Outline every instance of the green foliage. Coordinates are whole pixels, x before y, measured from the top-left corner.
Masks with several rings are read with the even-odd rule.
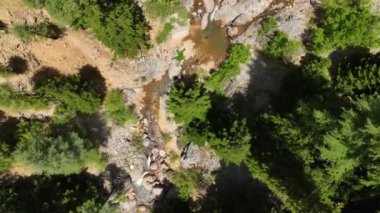
[[[38,8],[42,8],[44,6],[45,2],[45,0],[23,0],[26,4],[32,6],[30,7]]]
[[[170,23],[165,23],[164,27],[163,28],[156,38],[156,42],[159,44],[163,43],[164,42],[165,42],[168,37],[170,33],[174,28],[174,26]]]
[[[113,91],[109,91],[104,101],[104,102],[106,113],[107,118],[109,118],[119,125],[123,125],[129,122],[132,122],[136,120],[136,118],[132,108],[126,106],[125,100],[121,91],[117,90],[111,90]]]
[[[197,187],[201,180],[201,175],[198,171],[192,170],[182,170],[184,171],[180,171],[176,172],[172,180],[171,181],[175,186],[178,193],[178,197],[184,200],[186,200],[190,199],[192,194]]]
[[[60,123],[65,123],[75,116],[77,112],[85,114],[91,114],[95,113],[99,110],[101,103],[100,96],[97,92],[93,83],[82,78],[78,75],[74,75],[63,78],[58,77],[46,80],[36,85],[36,91],[42,96],[47,98],[53,101],[58,105],[56,109],[55,116],[55,122]]]
[[[206,115],[211,105],[210,97],[209,96],[203,87],[198,84],[194,84],[192,87],[188,87],[182,82],[173,87],[170,92],[169,99],[167,103],[169,111],[173,113],[175,117],[175,121],[179,123],[183,123],[187,125],[195,119],[202,121],[206,119]]]
[[[380,79],[380,67],[376,64],[370,63],[370,61],[366,59],[366,60],[362,61],[360,65],[355,66],[349,65],[345,67],[340,67],[340,69],[336,81],[336,89],[339,91],[344,93],[348,95],[357,97],[359,96],[366,95],[379,94],[380,90],[379,91]]]
[[[2,201],[0,205],[0,212],[31,212],[31,211],[46,212],[101,212],[102,206],[109,196],[105,189],[103,188],[101,178],[83,173],[76,175],[71,175],[67,176],[61,175],[46,176],[40,175],[36,175],[29,177],[20,177],[16,179],[8,180],[2,179],[0,187],[0,197]]]
[[[329,68],[330,68],[332,64],[330,60],[330,59],[323,58],[312,56],[310,56],[312,57],[301,62],[301,71],[304,78],[308,80],[311,88],[312,87],[316,88],[321,88],[325,87],[329,85],[331,81],[331,77],[329,72]]]
[[[43,109],[47,107],[47,103],[45,99],[42,98],[38,95],[33,93],[29,93],[23,94],[16,92],[7,86],[3,85],[0,85],[0,108],[5,108],[12,111],[22,111],[30,109]]]
[[[149,48],[149,37],[147,33],[148,29],[148,25],[146,24],[140,8],[134,3],[128,0],[122,0],[120,4],[111,5],[106,8],[107,13],[102,15],[107,17],[100,23],[91,27],[94,31],[97,38],[108,47],[113,50],[116,55],[123,57],[133,57]]]
[[[250,55],[249,47],[242,44],[234,44],[230,49],[228,58],[222,64],[219,69],[213,72],[211,76],[205,83],[206,88],[210,91],[219,93],[223,93],[224,85],[230,80],[237,75],[240,71],[240,64],[247,63],[249,59]]]
[[[149,47],[149,38],[147,32],[149,27],[145,21],[141,8],[139,8],[135,2],[130,0],[121,0],[109,2],[105,2],[93,0],[80,0],[82,1],[68,0],[64,1],[58,0],[46,0],[44,6],[53,17],[64,23],[72,26],[76,28],[91,28],[96,36],[101,42],[112,50],[117,56],[126,57],[135,57],[139,53],[148,49]]]
[[[187,18],[188,17],[188,13],[186,9],[182,6],[179,0],[148,0],[145,4],[145,9],[147,14],[153,18],[159,18],[162,20],[171,15],[178,13],[179,16],[183,19]]]
[[[35,35],[34,34],[30,29],[28,26],[24,25],[16,25],[12,30],[15,35],[22,41],[25,43],[28,43],[32,41]]]
[[[62,32],[60,28],[53,24],[46,21],[45,22],[37,23],[33,25],[16,25],[13,29],[13,31],[17,37],[21,39],[22,41],[26,43],[30,42],[37,36],[39,36],[47,38],[57,39],[61,36]]]
[[[8,68],[0,64],[0,77],[7,77],[13,74]]]
[[[0,172],[2,172],[6,171],[10,168],[11,164],[10,152],[8,144],[4,143],[5,142],[0,141]]]
[[[177,50],[177,54],[175,58],[179,63],[183,62],[185,60],[185,56],[184,53],[185,49],[181,49],[183,50]]]
[[[264,35],[268,35],[275,31],[277,28],[277,24],[278,26],[276,19],[272,17],[270,17],[266,19],[261,23],[261,27],[259,31],[259,35],[263,36]]]
[[[56,137],[40,136],[33,138],[27,143],[19,143],[14,154],[14,158],[15,164],[25,166],[32,169],[35,174],[45,173],[50,175],[55,174],[69,174],[78,173],[85,168],[89,156],[91,157],[89,162],[93,163],[94,157],[95,155],[99,155],[96,150],[94,151],[85,149],[85,142],[75,133],[69,133],[65,135]],[[97,157],[96,161],[102,158],[101,157]]]
[[[296,53],[302,48],[302,44],[300,41],[289,39],[287,34],[283,32],[279,31],[276,31],[271,37],[270,35],[270,40],[263,50],[264,53],[273,57],[280,58],[287,60],[291,59],[292,56]]]
[[[334,6],[330,6],[326,8],[326,16],[322,23],[322,25],[314,31],[311,46],[312,51],[318,54],[328,53],[337,48],[346,49],[344,48],[355,46],[368,47],[368,48],[380,46],[380,33],[379,29],[380,23],[380,18],[374,15],[366,9],[360,7]],[[349,2],[355,2],[354,0]]]

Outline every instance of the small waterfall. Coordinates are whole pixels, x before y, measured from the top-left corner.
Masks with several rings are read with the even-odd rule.
[[[218,9],[218,8],[216,5],[214,9],[210,14],[209,17],[209,22],[213,22],[215,18],[216,13]]]

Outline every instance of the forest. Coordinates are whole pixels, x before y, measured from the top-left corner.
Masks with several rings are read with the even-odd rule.
[[[176,134],[181,151],[191,144],[209,149],[221,162],[220,171],[207,172],[200,167],[173,169],[172,174],[164,183],[175,191],[174,195],[158,197],[148,211],[155,212],[380,212],[380,17],[371,11],[371,0],[324,0],[315,19],[311,20],[302,41],[290,36],[280,28],[278,20],[271,16],[260,19],[257,37],[262,44],[260,50],[252,43],[231,43],[223,61],[207,75],[200,75],[189,65],[191,72],[183,72],[171,81],[164,104],[179,129]],[[0,64],[0,90],[0,212],[121,212],[118,205],[129,199],[119,181],[110,170],[126,176],[125,172],[109,163],[109,156],[101,151],[114,129],[129,126],[138,129],[146,119],[141,117],[136,106],[129,104],[124,90],[110,87],[97,67],[90,65],[82,66],[76,74],[62,74],[54,67],[41,67],[31,78],[32,89],[21,91],[3,82],[23,76],[28,68],[19,61],[15,67],[11,57],[7,64]],[[28,25],[19,23],[10,30],[22,43],[30,44],[41,37],[55,40],[63,37],[67,27],[77,30],[88,30],[102,44],[111,50],[114,59],[127,58],[134,60],[165,41],[178,22],[189,17],[180,17],[171,23],[166,23],[154,42],[149,39],[150,27],[144,12],[155,18],[163,20],[178,11],[184,10],[179,0],[148,0],[143,10],[134,0],[65,0],[24,0],[24,4],[36,9],[44,8],[54,20]],[[243,66],[251,66],[253,53],[259,55],[263,61],[274,64],[286,70],[278,93],[271,94],[270,105],[259,110],[253,110],[254,80],[250,79],[246,93],[228,93],[233,79],[240,75]],[[136,129],[131,140],[139,151],[144,153],[150,147],[142,145],[146,137]],[[23,112],[40,111],[49,112],[47,116],[8,116],[6,112]],[[238,188],[224,184],[230,176],[241,172],[243,177]],[[186,66],[185,53],[177,50],[176,63]],[[199,195],[204,183],[212,182],[204,196]],[[305,52],[298,62],[292,59],[301,52]],[[170,137],[162,133],[162,141],[170,141]],[[105,188],[105,179],[113,186]],[[174,161],[183,156],[169,156]],[[138,182],[132,179],[135,189]]]

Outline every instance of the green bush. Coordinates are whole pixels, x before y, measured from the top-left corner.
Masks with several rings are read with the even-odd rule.
[[[21,39],[22,41],[26,43],[30,42],[37,36],[39,36],[47,38],[57,39],[61,37],[62,31],[60,28],[53,24],[46,21],[44,22],[38,23],[30,26],[26,25],[16,25],[13,29],[13,31],[17,37]]]
[[[276,31],[271,37],[270,35],[270,40],[265,47],[263,51],[264,53],[273,57],[279,58],[283,58],[284,60],[288,60],[296,53],[302,48],[302,43],[299,41],[289,39],[287,34],[283,32],[279,31]]]
[[[169,97],[167,104],[168,106],[168,110],[173,113],[175,117],[175,121],[179,123],[183,123],[187,125],[191,122],[196,119],[201,121],[205,120],[207,113],[211,106],[211,102],[210,97],[207,93],[203,87],[198,84],[193,84],[192,87],[188,87],[182,82],[173,87],[170,92]]]
[[[234,77],[239,74],[240,70],[240,64],[247,63],[250,57],[250,52],[249,47],[242,44],[235,44],[230,48],[228,58],[222,64],[219,69],[213,72],[210,78],[206,80],[205,85],[208,90],[214,92],[223,93],[224,85],[230,80]]]
[[[380,44],[380,18],[372,14],[368,9],[364,9],[349,7],[336,6],[334,7],[327,7],[326,12],[326,16],[320,27],[314,30],[311,44],[311,48],[314,53],[321,54],[328,53],[337,48],[345,49],[345,48],[354,46],[357,47],[378,47]]]
[[[65,135],[55,137],[43,136],[39,135],[39,136],[32,138],[27,143],[25,142],[18,143],[16,150],[13,155],[14,159],[14,164],[17,165],[25,166],[32,169],[35,174],[45,173],[49,175],[60,174],[68,175],[69,174],[78,173],[83,169],[90,164],[101,161],[102,158],[96,150],[87,150],[85,147],[85,142],[75,133],[69,133]]]
[[[35,8],[42,8],[44,6],[45,2],[45,0],[23,0],[26,4],[31,6]]]
[[[3,85],[0,85],[0,108],[4,108],[8,109],[12,111],[22,111],[32,109],[37,109],[35,110],[43,109],[48,107],[47,101],[42,97],[39,95],[33,93],[27,94],[29,93],[23,94],[16,92],[7,86]]]
[[[25,43],[27,43],[31,42],[34,38],[35,35],[28,26],[24,25],[16,25],[12,30],[15,35],[22,41]]]
[[[137,3],[131,0],[119,0],[110,2],[91,0],[83,0],[79,1],[73,0],[68,0],[64,1],[58,0],[46,0],[45,7],[52,16],[63,23],[68,24],[76,28],[83,28],[81,29],[91,28],[94,33],[96,38],[101,41],[104,45],[108,47],[118,56],[125,57],[134,57],[146,50],[150,47],[148,33],[149,27],[144,18],[141,8],[138,7]]]
[[[198,171],[192,170],[186,170],[182,171],[179,171],[175,173],[173,178],[171,181],[174,185],[176,188],[177,193],[178,191],[178,197],[182,199],[183,200],[187,200],[192,197],[191,196],[191,195],[197,187],[201,180],[201,175]]]
[[[126,123],[135,121],[136,119],[134,112],[133,113],[133,108],[129,107],[126,106],[126,102],[121,91],[117,90],[111,90],[113,91],[109,91],[105,99],[104,103],[106,112],[106,116],[119,125],[123,125]]]
[[[264,36],[264,35],[268,35],[275,31],[277,28],[277,24],[278,26],[276,19],[272,17],[270,17],[266,19],[261,23],[261,27],[259,31],[259,35]]]
[[[170,23],[165,23],[164,27],[160,33],[158,35],[156,39],[156,42],[159,44],[163,43],[168,37],[170,33],[174,28],[174,26]]]
[[[377,65],[369,62],[369,60],[364,60],[366,61],[362,61],[362,65],[354,66],[349,65],[345,67],[340,67],[337,77],[336,82],[336,89],[341,92],[348,95],[357,97],[361,96],[366,95],[380,94],[380,67]]]
[[[37,84],[35,89],[41,96],[49,99],[57,104],[55,115],[59,117],[55,117],[58,123],[64,123],[73,117],[78,112],[85,114],[91,114],[95,113],[99,110],[101,103],[100,95],[97,93],[95,85],[93,83],[83,79],[78,75],[74,75],[63,78],[58,77],[41,82]]]

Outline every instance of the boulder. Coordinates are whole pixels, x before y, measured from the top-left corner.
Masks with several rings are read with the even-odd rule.
[[[180,161],[182,166],[184,169],[201,168],[207,172],[211,172],[217,169],[221,166],[219,159],[212,151],[205,147],[201,147],[201,148],[196,145],[191,143],[185,147]]]
[[[207,13],[211,13],[213,10],[215,6],[215,4],[214,0],[203,0],[203,4],[205,9]]]

